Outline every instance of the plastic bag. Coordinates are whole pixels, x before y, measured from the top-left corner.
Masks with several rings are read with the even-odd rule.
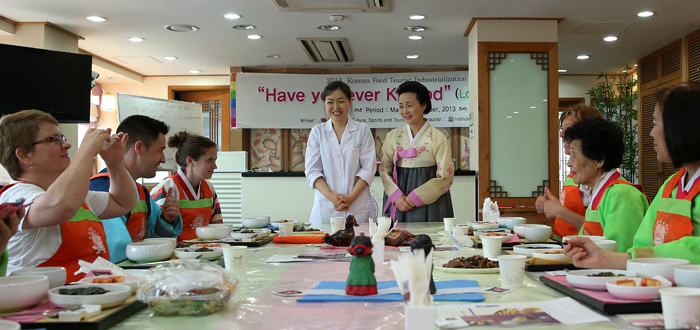
[[[209,315],[225,309],[228,302],[240,282],[224,269],[208,261],[188,260],[187,261],[175,262],[164,264],[154,268],[140,280],[137,295],[139,300],[149,304],[153,309],[153,315],[174,316],[178,315],[195,316]]]

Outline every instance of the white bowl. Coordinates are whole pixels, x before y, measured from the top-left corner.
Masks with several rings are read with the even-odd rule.
[[[174,253],[177,258],[182,259],[191,259],[196,258],[206,260],[213,260],[218,258],[223,255],[223,250],[220,248],[212,247],[207,249],[210,249],[214,251],[196,252],[194,251],[199,248],[179,248],[175,249]]]
[[[228,232],[231,233],[233,229],[233,225],[231,224],[222,223],[220,224],[210,224],[207,226],[212,227],[224,227],[228,228]]]
[[[525,218],[521,217],[504,217],[503,220],[507,228],[513,230],[515,225],[521,224],[525,224],[527,220]]]
[[[0,320],[0,330],[20,330],[21,328],[21,324],[13,321],[5,320]]]
[[[600,291],[607,291],[606,283],[608,280],[615,279],[633,278],[636,277],[636,273],[628,271],[605,269],[587,269],[583,270],[575,270],[567,272],[566,277],[568,282],[575,287],[591,290]],[[610,272],[617,275],[621,275],[623,276],[605,277],[592,277],[588,275],[601,273],[604,272]]]
[[[130,286],[119,284],[95,284],[91,283],[87,284],[73,285],[54,288],[49,291],[49,300],[54,304],[60,307],[64,307],[76,305],[91,304],[97,304],[101,305],[103,309],[106,308],[120,305],[130,297],[132,293],[132,290]],[[86,288],[89,287],[100,287],[110,292],[98,295],[69,295],[59,294],[59,289],[67,289]]]
[[[552,228],[548,226],[544,227],[524,227],[524,236],[528,241],[533,242],[544,242],[548,240],[551,236],[552,232]]]
[[[643,287],[639,286],[643,278],[632,278],[638,286],[633,287],[631,286],[620,286],[616,284],[619,279],[611,279],[606,282],[606,287],[609,293],[621,299],[642,300],[653,300],[660,299],[660,295],[659,290],[668,287],[672,287],[672,282],[661,280],[662,284],[661,286],[651,286]]]
[[[49,278],[44,275],[23,275],[19,276],[0,277],[0,311],[17,311],[22,310],[39,303],[44,299],[49,288]]]
[[[677,286],[682,287],[691,287],[700,288],[700,265],[685,265],[683,266],[678,266],[674,268],[674,279]]]
[[[498,217],[497,219],[497,223],[498,223],[500,227],[506,227],[505,220],[508,218],[506,217]]]
[[[604,250],[614,252],[616,252],[617,246],[617,242],[613,240],[593,240],[593,241],[596,245]]]
[[[170,243],[173,247],[174,250],[177,246],[177,238],[147,238],[142,241],[147,242],[153,242],[157,243],[166,242]]]
[[[279,224],[281,223],[288,222],[293,222],[295,225],[296,227],[299,222],[298,220],[275,220],[270,223],[271,226],[275,228],[279,228]]]
[[[483,223],[474,223],[472,224],[472,228],[476,230],[481,230],[496,229],[499,227],[498,223],[492,222],[487,222]]]
[[[230,232],[227,227],[209,226],[205,226],[203,227],[196,227],[196,233],[197,237],[203,240],[216,240],[221,239],[230,235]]]
[[[627,260],[627,270],[637,273],[639,277],[651,278],[657,275],[661,275],[672,283],[674,283],[674,269],[676,266],[687,265],[689,264],[689,260],[669,258],[638,258],[636,259],[631,259]]]
[[[141,276],[127,275],[102,275],[100,276],[86,277],[78,281],[85,284],[93,284],[93,281],[97,279],[101,279],[120,276],[124,276],[124,282],[118,283],[96,283],[94,284],[121,285],[125,285],[130,287],[132,294],[136,293],[138,281],[141,279]]]
[[[265,227],[269,222],[270,221],[266,218],[261,218],[258,217],[254,218],[244,218],[242,219],[242,223],[243,227],[248,228],[256,229]]]
[[[490,233],[493,234],[489,236],[485,233],[483,233],[478,236],[481,240],[483,236],[484,237],[502,237],[502,243],[508,242],[509,241],[513,239],[514,235],[510,233]],[[499,234],[497,235],[492,235],[494,234]]]
[[[563,261],[568,261],[571,259],[564,254],[548,254],[547,252],[563,251],[563,249],[544,249],[542,250],[537,250],[533,251],[532,256],[534,258],[545,259]]]
[[[556,244],[522,244],[513,246],[513,251],[515,254],[524,255],[531,257],[534,251],[544,249],[561,249],[561,246]]]
[[[27,268],[23,268],[12,272],[11,276],[26,275],[46,275],[49,279],[49,288],[52,288],[60,286],[64,286],[66,283],[66,269],[63,267],[36,267],[34,268],[31,267]]]
[[[567,236],[563,237],[562,242],[567,242],[570,238],[579,237],[585,237],[591,239],[592,241],[603,240],[608,240],[607,237],[602,236],[584,235],[569,235],[571,236]]]
[[[172,256],[173,250],[172,244],[168,242],[147,242],[143,242],[131,243],[127,244],[126,251],[127,258],[133,261],[140,262],[149,262],[167,260]]]
[[[542,228],[550,226],[539,224],[517,224],[513,226],[513,231],[520,237],[525,237],[524,230],[524,228],[529,227],[538,227]]]

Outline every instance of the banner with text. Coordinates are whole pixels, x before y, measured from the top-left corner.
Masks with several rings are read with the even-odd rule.
[[[345,74],[341,75],[295,74],[239,73],[233,78],[236,87],[231,99],[235,99],[235,122],[237,127],[246,128],[309,128],[328,119],[321,95],[323,89],[329,82],[341,80],[349,85],[353,94],[351,117],[357,121],[368,124],[370,128],[395,128],[404,123],[398,112],[398,96],[395,89],[404,81],[418,81],[427,87],[431,94],[432,111],[425,116],[434,127],[466,127],[472,124],[472,115],[468,108],[469,98],[468,71],[454,72],[374,74]]]

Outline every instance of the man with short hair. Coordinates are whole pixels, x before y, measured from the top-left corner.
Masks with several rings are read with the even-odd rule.
[[[172,197],[173,190],[167,192],[168,197],[162,207],[155,203],[145,187],[135,181],[137,203],[136,207],[129,213],[121,217],[102,221],[105,229],[111,261],[118,261],[126,259],[126,244],[134,242],[141,242],[144,238],[161,237],[176,237],[182,233],[182,222],[179,212],[179,201]],[[132,115],[123,120],[117,128],[117,132],[128,133],[129,138],[123,162],[126,169],[134,180],[141,178],[151,178],[155,176],[160,164],[165,163],[164,151],[166,147],[166,141],[165,136],[170,129],[168,125],[161,121],[143,115]],[[109,191],[109,175],[106,168],[91,178],[90,191]]]

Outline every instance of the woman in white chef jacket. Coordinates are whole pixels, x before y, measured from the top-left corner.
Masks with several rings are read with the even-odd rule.
[[[375,218],[369,192],[369,188],[375,175],[376,161],[374,141],[369,127],[348,117],[352,107],[352,94],[349,86],[341,81],[334,81],[325,87],[322,94],[326,112],[330,120],[315,126],[310,133],[307,144],[305,164],[305,172],[309,185],[316,190],[313,208],[311,213],[310,222],[314,224],[329,223],[331,217],[345,217],[352,214],[358,222],[368,222],[368,218]]]

